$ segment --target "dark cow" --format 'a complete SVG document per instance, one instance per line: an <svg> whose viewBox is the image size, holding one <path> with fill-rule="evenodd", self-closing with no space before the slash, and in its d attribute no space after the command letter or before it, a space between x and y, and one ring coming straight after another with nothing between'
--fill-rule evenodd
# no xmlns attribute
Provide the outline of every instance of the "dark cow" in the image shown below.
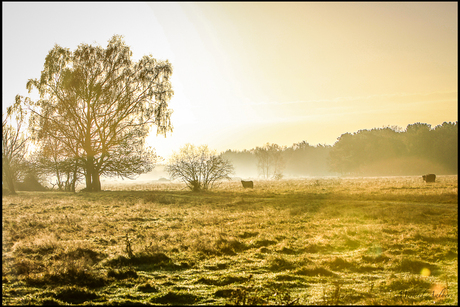
<svg viewBox="0 0 460 307"><path fill-rule="evenodd" d="M244 188L253 188L253 181L245 181L241 180L241 182Z"/></svg>
<svg viewBox="0 0 460 307"><path fill-rule="evenodd" d="M436 176L435 174L425 174L427 175L423 175L422 177L425 182L435 182Z"/></svg>

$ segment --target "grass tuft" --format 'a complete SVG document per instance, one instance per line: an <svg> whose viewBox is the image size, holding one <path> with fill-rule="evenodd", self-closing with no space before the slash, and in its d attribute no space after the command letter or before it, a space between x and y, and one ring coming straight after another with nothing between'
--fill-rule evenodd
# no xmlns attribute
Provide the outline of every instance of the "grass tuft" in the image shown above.
<svg viewBox="0 0 460 307"><path fill-rule="evenodd" d="M147 265L156 267L163 266L174 266L171 259L163 253L146 254L142 253L140 254L136 254L131 257L127 257L120 255L107 261L106 265L113 266L120 266L141 265Z"/></svg>
<svg viewBox="0 0 460 307"><path fill-rule="evenodd" d="M310 276L330 276L334 277L337 276L337 275L328 269L322 266L310 265L309 265L304 267L300 268L295 271L295 274L299 275Z"/></svg>
<svg viewBox="0 0 460 307"><path fill-rule="evenodd" d="M109 269L106 276L114 278L118 280L133 278L137 278L138 276L137 272L132 269L119 269L121 270L115 269Z"/></svg>
<svg viewBox="0 0 460 307"><path fill-rule="evenodd" d="M356 269L355 265L345 260L340 257L335 257L334 260L330 261L325 261L321 264L326 265L330 268L335 271L352 271Z"/></svg>
<svg viewBox="0 0 460 307"><path fill-rule="evenodd" d="M278 271L294 269L295 268L295 264L281 256L277 255L275 256L269 256L268 261L267 259L269 270L274 271Z"/></svg>

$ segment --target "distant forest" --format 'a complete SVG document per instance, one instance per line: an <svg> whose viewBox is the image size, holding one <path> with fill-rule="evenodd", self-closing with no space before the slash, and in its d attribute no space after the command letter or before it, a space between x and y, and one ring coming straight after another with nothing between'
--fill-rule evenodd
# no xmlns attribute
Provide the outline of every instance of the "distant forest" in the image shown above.
<svg viewBox="0 0 460 307"><path fill-rule="evenodd" d="M405 130L395 126L365 130L360 130L354 133L346 133L341 135L333 146L320 144L313 146L305 141L283 148L281 153L285 167L283 173L285 177L346 175L355 176L384 176L421 175L427 173L434 173L440 175L458 174L458 122L446 122L433 128L429 124L416 122L407 126ZM259 173L257 160L254 149L240 151L228 150L222 154L234 165L236 177L257 177Z"/></svg>

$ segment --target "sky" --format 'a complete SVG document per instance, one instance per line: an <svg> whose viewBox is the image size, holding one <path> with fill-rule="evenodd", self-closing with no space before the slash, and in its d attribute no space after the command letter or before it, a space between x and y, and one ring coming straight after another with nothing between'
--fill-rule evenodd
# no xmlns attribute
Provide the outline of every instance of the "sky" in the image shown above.
<svg viewBox="0 0 460 307"><path fill-rule="evenodd" d="M36 97L36 93L27 93L26 86L28 79L39 78L46 56L55 44L75 50L80 43L105 46L112 36L119 33L131 48L134 61L149 54L160 60L169 60L173 67L171 82L175 93L169 104L174 111L171 118L174 130L165 137L156 135L155 130L146 140L164 159L187 143L198 145L205 144L218 151L251 149L269 142L286 146L306 140L310 145L323 144L333 145L343 133L388 126L398 126L405 129L408 124L419 122L435 125L458 120L458 2L168 2L2 2L2 113L13 103L16 95Z"/></svg>

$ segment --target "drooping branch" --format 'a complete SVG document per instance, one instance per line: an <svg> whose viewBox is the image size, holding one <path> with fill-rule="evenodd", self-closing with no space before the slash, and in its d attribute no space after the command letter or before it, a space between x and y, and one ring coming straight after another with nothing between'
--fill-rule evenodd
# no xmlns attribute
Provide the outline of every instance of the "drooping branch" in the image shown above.
<svg viewBox="0 0 460 307"><path fill-rule="evenodd" d="M109 42L106 49L85 44L80 44L74 52L56 45L48 54L40 79L30 79L27 85L28 89L36 88L40 94L41 100L28 104L35 118L34 123L35 136L42 140L52 138L62 143L67 152L86 160L86 175L97 179L101 175L129 177L151 169L151 161L143 152L144 140L151 126L156 124L158 133L165 134L173 129L170 122L171 111L167 107L173 93L169 79L172 72L172 65L167 61L158 61L149 56L145 56L135 64L131 59L132 52L119 36L114 36ZM87 185L92 183L87 179Z"/></svg>

